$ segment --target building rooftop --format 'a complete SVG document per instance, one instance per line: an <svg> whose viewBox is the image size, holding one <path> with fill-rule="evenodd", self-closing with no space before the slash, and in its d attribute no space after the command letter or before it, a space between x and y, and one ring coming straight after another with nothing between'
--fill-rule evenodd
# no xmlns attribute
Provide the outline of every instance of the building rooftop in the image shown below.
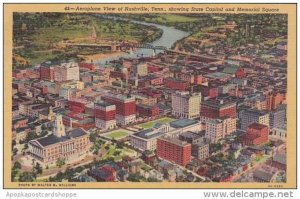
<svg viewBox="0 0 300 199"><path fill-rule="evenodd" d="M115 105L105 102L98 102L100 103L95 103L95 106L107 107L110 106L115 106Z"/></svg>
<svg viewBox="0 0 300 199"><path fill-rule="evenodd" d="M110 94L106 94L106 95L102 97L107 98L111 98L121 100L121 101L126 100L135 100L135 98L128 95L117 94L113 94L109 93Z"/></svg>
<svg viewBox="0 0 300 199"><path fill-rule="evenodd" d="M222 117L219 119L212 119L208 121L207 122L207 123L218 124L222 123L224 120L225 119L230 117Z"/></svg>
<svg viewBox="0 0 300 199"><path fill-rule="evenodd" d="M190 131L186 131L188 132L185 132L179 135L184 137L187 138L196 139L201 138L205 135L201 134L200 134Z"/></svg>
<svg viewBox="0 0 300 199"><path fill-rule="evenodd" d="M56 136L52 134L53 135L49 135L49 136L37 139L36 141L43 146L47 146L50 145L60 142L60 141L59 137Z"/></svg>
<svg viewBox="0 0 300 199"><path fill-rule="evenodd" d="M80 137L87 134L86 132L79 128L78 129L74 129L70 131L67 132L65 136L59 137L58 137L54 135L53 134L46 137L40 138L36 140L33 140L33 142L37 142L43 146L46 146L61 142L63 142L72 138L75 138Z"/></svg>
<svg viewBox="0 0 300 199"><path fill-rule="evenodd" d="M268 182L270 182L273 176L273 174L269 172L262 170L258 169L260 170L255 170L253 174L253 176Z"/></svg>
<svg viewBox="0 0 300 199"><path fill-rule="evenodd" d="M223 71L223 73L231 74L235 74L236 72L240 67L239 66L229 65L225 67Z"/></svg>
<svg viewBox="0 0 300 199"><path fill-rule="evenodd" d="M215 98L213 99L206 100L201 102L201 104L204 104L209 106L220 107L230 105L236 105L236 101L233 101L229 99L224 98L224 99Z"/></svg>
<svg viewBox="0 0 300 199"><path fill-rule="evenodd" d="M157 131L156 129L151 128L149 129L143 130L133 134L134 136L139 137L145 139L151 139L159 137L163 135L165 133Z"/></svg>
<svg viewBox="0 0 300 199"><path fill-rule="evenodd" d="M205 77L213 79L219 79L228 78L232 77L228 74L220 72L216 72L212 73L209 73L204 75Z"/></svg>
<svg viewBox="0 0 300 199"><path fill-rule="evenodd" d="M178 139L169 137L167 136L162 136L164 137L160 137L159 139L173 144L184 147L184 146L191 145L185 141L182 141Z"/></svg>
<svg viewBox="0 0 300 199"><path fill-rule="evenodd" d="M243 111L248 113L257 115L258 116L262 116L267 114L267 112L265 111L260 110L256 109L245 109L247 110L243 110Z"/></svg>
<svg viewBox="0 0 300 199"><path fill-rule="evenodd" d="M249 125L248 128L250 128L260 130L268 127L269 126L257 123L253 123Z"/></svg>
<svg viewBox="0 0 300 199"><path fill-rule="evenodd" d="M281 164L286 165L287 164L286 159L286 153L276 153L273 158L273 161L277 162Z"/></svg>
<svg viewBox="0 0 300 199"><path fill-rule="evenodd" d="M198 121L191 119L180 119L172 122L170 122L170 126L174 128L182 128L198 123Z"/></svg>
<svg viewBox="0 0 300 199"><path fill-rule="evenodd" d="M186 83L188 82L180 79L178 79L171 77L169 77L165 79L169 80L180 83Z"/></svg>

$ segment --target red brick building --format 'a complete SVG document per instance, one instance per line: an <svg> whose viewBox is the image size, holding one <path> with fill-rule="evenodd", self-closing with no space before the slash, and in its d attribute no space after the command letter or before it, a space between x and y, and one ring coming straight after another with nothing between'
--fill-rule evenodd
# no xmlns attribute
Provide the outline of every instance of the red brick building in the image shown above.
<svg viewBox="0 0 300 199"><path fill-rule="evenodd" d="M28 119L27 117L23 117L19 116L19 117L13 119L12 123L13 127L13 129L22 128L27 127L28 125Z"/></svg>
<svg viewBox="0 0 300 199"><path fill-rule="evenodd" d="M262 124L256 123L252 123L254 124L249 125L247 129L246 133L243 138L243 143L246 145L258 145L262 144L266 142L268 142L269 128L268 126Z"/></svg>
<svg viewBox="0 0 300 199"><path fill-rule="evenodd" d="M191 161L191 144L187 143L186 141L182 141L177 139L165 137L161 137L157 139L157 155L158 157L175 163L180 165L185 166Z"/></svg>
<svg viewBox="0 0 300 199"><path fill-rule="evenodd" d="M201 83L202 85L203 80L203 76L201 75L195 75L194 78L194 84L200 85Z"/></svg>
<svg viewBox="0 0 300 199"><path fill-rule="evenodd" d="M246 77L246 73L244 69L240 67L239 67L235 73L235 77L239 78L243 78Z"/></svg>
<svg viewBox="0 0 300 199"><path fill-rule="evenodd" d="M122 71L110 71L110 77L113 78L119 78L123 80L125 80L126 76L125 73L120 72Z"/></svg>
<svg viewBox="0 0 300 199"><path fill-rule="evenodd" d="M83 68L88 69L92 71L95 71L96 69L96 65L93 63L89 63L83 62L79 64L79 68Z"/></svg>
<svg viewBox="0 0 300 199"><path fill-rule="evenodd" d="M63 124L69 127L76 128L82 128L86 130L88 130L95 127L95 124L94 119L89 117L89 116L79 113L72 112L63 117Z"/></svg>
<svg viewBox="0 0 300 199"><path fill-rule="evenodd" d="M99 182L112 182L116 181L116 177L117 175L116 170L112 167L108 165L106 165L101 167L93 169L92 169L87 172L87 174L95 179Z"/></svg>
<svg viewBox="0 0 300 199"><path fill-rule="evenodd" d="M159 85L163 84L164 80L163 82L163 77L154 77L150 79L150 84L153 85Z"/></svg>
<svg viewBox="0 0 300 199"><path fill-rule="evenodd" d="M151 106L142 104L138 104L137 107L137 112L139 116L146 117L153 117L159 115L159 108L156 106Z"/></svg>
<svg viewBox="0 0 300 199"><path fill-rule="evenodd" d="M32 69L26 69L25 77L32 79L39 79L40 77L40 70Z"/></svg>
<svg viewBox="0 0 300 199"><path fill-rule="evenodd" d="M148 89L144 89L139 93L141 93L152 98L156 98L157 100L161 99L162 95L162 94L161 92Z"/></svg>
<svg viewBox="0 0 300 199"><path fill-rule="evenodd" d="M210 98L214 98L218 96L218 87L204 86L203 84L201 87L201 93L203 97L208 97L210 100Z"/></svg>
<svg viewBox="0 0 300 199"><path fill-rule="evenodd" d="M95 114L94 112L95 118L95 123L96 127L104 129L110 129L115 127L116 125L116 106L108 103L98 103L96 104L95 105Z"/></svg>
<svg viewBox="0 0 300 199"><path fill-rule="evenodd" d="M14 70L12 74L13 77L17 79L21 79L25 77L26 76L25 73L26 75L26 70Z"/></svg>
<svg viewBox="0 0 300 199"><path fill-rule="evenodd" d="M231 75L237 78L242 78L246 77L246 73L244 69L244 68L237 66L226 66L224 70L223 71L223 72Z"/></svg>
<svg viewBox="0 0 300 199"><path fill-rule="evenodd" d="M188 90L188 89L190 85L190 83L186 81L181 80L173 78L166 78L164 81L165 86L168 88L177 90L184 91Z"/></svg>
<svg viewBox="0 0 300 199"><path fill-rule="evenodd" d="M149 64L148 63L147 69L148 67L148 72L151 73L158 72L163 70L164 69L158 66L156 66Z"/></svg>
<svg viewBox="0 0 300 199"><path fill-rule="evenodd" d="M269 110L273 110L277 108L278 106L278 105L282 104L285 99L285 95L281 93L272 93L268 95L267 96L267 109Z"/></svg>
<svg viewBox="0 0 300 199"><path fill-rule="evenodd" d="M136 118L136 103L134 98L123 95L117 95L107 94L109 95L102 96L102 100L110 104L112 104L116 106L116 115L117 123L122 125L126 125L130 123L135 122Z"/></svg>
<svg viewBox="0 0 300 199"><path fill-rule="evenodd" d="M40 67L40 78L43 80L53 81L54 79L54 66L51 66L47 64L44 65L43 63Z"/></svg>
<svg viewBox="0 0 300 199"><path fill-rule="evenodd" d="M236 118L237 116L236 106L236 102L222 100L212 99L214 100L210 100L202 101L201 106L200 114L200 118L202 121L206 121L209 119L215 119L223 117L227 117Z"/></svg>
<svg viewBox="0 0 300 199"><path fill-rule="evenodd" d="M85 106L89 103L86 100L82 99L74 99L69 101L68 102L69 111L70 110L73 112L77 113L81 113L85 112Z"/></svg>

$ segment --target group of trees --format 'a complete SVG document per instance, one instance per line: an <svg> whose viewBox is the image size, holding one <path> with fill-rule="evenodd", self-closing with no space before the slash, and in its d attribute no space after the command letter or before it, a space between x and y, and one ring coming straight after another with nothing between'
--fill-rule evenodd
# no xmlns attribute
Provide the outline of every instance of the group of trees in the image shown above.
<svg viewBox="0 0 300 199"><path fill-rule="evenodd" d="M91 133L89 138L91 142L93 142L94 143L90 150L94 153L93 154L97 155L98 154L100 149L101 149L101 147L104 143L104 141L100 139L97 139L97 134L95 133Z"/></svg>
<svg viewBox="0 0 300 199"><path fill-rule="evenodd" d="M64 165L66 164L66 159L62 158L58 158L56 162L56 166L60 168Z"/></svg>
<svg viewBox="0 0 300 199"><path fill-rule="evenodd" d="M34 181L37 177L38 174L42 174L43 173L43 169L40 163L33 161L32 164L32 171L24 171L22 170L22 166L20 162L18 161L17 161L13 164L11 176L12 181L26 182L30 182ZM19 177L18 178L18 179L15 178Z"/></svg>

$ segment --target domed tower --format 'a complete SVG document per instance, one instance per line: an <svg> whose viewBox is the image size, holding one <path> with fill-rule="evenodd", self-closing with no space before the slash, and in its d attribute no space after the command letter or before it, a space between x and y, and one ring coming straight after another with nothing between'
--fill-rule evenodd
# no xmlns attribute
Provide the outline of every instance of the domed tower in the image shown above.
<svg viewBox="0 0 300 199"><path fill-rule="evenodd" d="M61 114L57 114L56 117L54 128L54 135L58 137L66 136L65 135L65 127L63 123L62 116Z"/></svg>

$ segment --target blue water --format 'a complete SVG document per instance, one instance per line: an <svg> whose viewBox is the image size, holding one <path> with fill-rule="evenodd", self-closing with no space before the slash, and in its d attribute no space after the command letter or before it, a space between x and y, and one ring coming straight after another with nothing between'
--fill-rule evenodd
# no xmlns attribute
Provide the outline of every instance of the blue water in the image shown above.
<svg viewBox="0 0 300 199"><path fill-rule="evenodd" d="M153 46L163 46L169 49L177 41L189 35L189 33L187 32L176 29L174 27L170 27L152 23L141 22L139 21L132 20L130 21L137 24L141 24L150 26L154 26L164 31L161 37L154 41L150 43ZM119 55L110 56L107 58L99 60L94 60L94 62L98 65L102 65L109 61L115 60L121 58L130 58L145 57L149 57L153 56L153 50L151 49L147 49L139 48L131 53ZM105 16L102 15L101 17L109 18L112 19L125 20L127 19L119 18L115 17ZM156 50L156 54L157 53L163 52L160 50Z"/></svg>

